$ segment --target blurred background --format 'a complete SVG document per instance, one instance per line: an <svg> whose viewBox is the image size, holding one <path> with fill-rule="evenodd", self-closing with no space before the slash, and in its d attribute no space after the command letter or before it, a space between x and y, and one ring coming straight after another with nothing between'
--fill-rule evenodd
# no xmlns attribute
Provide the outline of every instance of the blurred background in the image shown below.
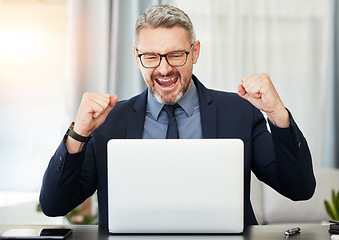
<svg viewBox="0 0 339 240"><path fill-rule="evenodd" d="M198 62L194 67L194 73L207 87L227 91L236 91L242 77L262 72L268 72L285 105L291 112L308 141L316 168L336 169L339 165L338 137L339 133L339 95L335 93L339 86L339 0L333 0L195 0L55 0L0 0L0 167L0 223L64 223L64 218L47 218L35 209L45 168L71 122L73 121L82 95L85 91L117 94L121 100L130 98L146 88L135 63L132 51L135 19L151 4L169 3L182 9L190 16L196 31L197 39L201 41L201 54ZM95 215L96 204L93 200L89 205Z"/></svg>

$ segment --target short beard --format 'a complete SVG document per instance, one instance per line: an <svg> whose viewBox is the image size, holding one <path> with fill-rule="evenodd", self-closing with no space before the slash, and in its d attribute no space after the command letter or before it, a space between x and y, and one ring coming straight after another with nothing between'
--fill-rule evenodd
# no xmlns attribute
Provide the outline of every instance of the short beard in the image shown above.
<svg viewBox="0 0 339 240"><path fill-rule="evenodd" d="M150 90L151 93L154 98L160 103L167 105L173 105L177 103L178 101L182 99L184 95L183 91L180 91L174 100L175 101L166 101L162 100L160 96L155 92L154 88ZM186 90L185 93L187 92L187 88ZM184 87L186 88L188 87Z"/></svg>
<svg viewBox="0 0 339 240"><path fill-rule="evenodd" d="M187 83L187 84L182 87L177 95L173 101L167 101L163 100L159 94L155 92L155 87L149 88L150 92L155 99L160 103L168 105L173 105L175 104L185 96L189 89L191 82L191 78Z"/></svg>

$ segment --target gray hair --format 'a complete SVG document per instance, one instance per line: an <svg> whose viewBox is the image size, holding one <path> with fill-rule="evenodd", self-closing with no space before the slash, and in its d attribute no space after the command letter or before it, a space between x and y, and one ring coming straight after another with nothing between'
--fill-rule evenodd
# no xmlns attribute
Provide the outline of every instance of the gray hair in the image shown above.
<svg viewBox="0 0 339 240"><path fill-rule="evenodd" d="M186 13L178 8L167 4L161 4L159 5L154 5L147 8L139 17L136 22L135 27L135 45L137 45L139 31L144 28L149 28L154 29L159 27L170 28L178 26L183 28L187 31L188 35L188 39L192 45L195 42L196 38L192 22Z"/></svg>

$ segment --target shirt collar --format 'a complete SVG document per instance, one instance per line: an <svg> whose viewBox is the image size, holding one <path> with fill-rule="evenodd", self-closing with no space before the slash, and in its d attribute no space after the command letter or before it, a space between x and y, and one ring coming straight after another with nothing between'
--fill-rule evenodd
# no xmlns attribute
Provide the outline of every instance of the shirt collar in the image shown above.
<svg viewBox="0 0 339 240"><path fill-rule="evenodd" d="M192 116L195 107L198 103L198 95L196 87L192 79L191 82L191 86L189 90L185 96L181 99L178 102L178 103L188 116ZM164 105L164 104L158 102L148 90L147 103L147 112L150 112L153 117L153 118L157 120L162 109Z"/></svg>

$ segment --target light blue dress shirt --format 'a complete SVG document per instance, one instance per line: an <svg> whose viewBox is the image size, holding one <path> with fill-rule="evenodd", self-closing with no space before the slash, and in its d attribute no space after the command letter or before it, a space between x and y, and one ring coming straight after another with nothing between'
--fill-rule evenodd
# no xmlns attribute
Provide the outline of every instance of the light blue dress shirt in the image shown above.
<svg viewBox="0 0 339 240"><path fill-rule="evenodd" d="M182 108L175 108L175 114L178 128L179 138L188 139L198 139L202 138L202 128L200 115L199 100L198 93L193 81L191 79L191 87L187 93L178 103ZM166 138L167 127L168 123L168 118L167 114L163 109L164 104L160 103L156 100L155 100L149 90L148 92L145 121L144 126L143 139L162 139Z"/></svg>

